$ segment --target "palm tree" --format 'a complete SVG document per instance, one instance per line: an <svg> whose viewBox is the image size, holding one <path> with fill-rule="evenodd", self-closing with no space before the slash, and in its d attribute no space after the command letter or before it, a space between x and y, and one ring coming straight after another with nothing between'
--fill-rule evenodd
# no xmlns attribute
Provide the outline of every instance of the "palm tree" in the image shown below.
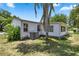
<svg viewBox="0 0 79 59"><path fill-rule="evenodd" d="M46 41L48 39L48 35L49 25L50 24L49 21L52 11L54 11L54 7L52 3L39 3L41 4L35 3L34 6L35 14L37 17L37 8L36 10L37 6L39 9L40 5L43 11L42 18L41 16L41 21L39 22L43 22L44 29L46 33Z"/></svg>

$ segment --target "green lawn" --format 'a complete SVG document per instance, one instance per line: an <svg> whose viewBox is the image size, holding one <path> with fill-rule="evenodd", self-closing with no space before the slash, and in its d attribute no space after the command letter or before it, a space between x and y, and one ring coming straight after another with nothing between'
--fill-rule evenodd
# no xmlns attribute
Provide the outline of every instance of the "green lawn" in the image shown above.
<svg viewBox="0 0 79 59"><path fill-rule="evenodd" d="M79 55L79 34L71 34L70 37L67 37L67 40L52 38L50 38L50 41L51 45L48 45L46 44L44 39L42 38L43 39L29 40L19 41L7 42L7 40L5 36L6 35L0 35L0 55L3 56L1 55L15 56L20 56L24 55L28 56L26 55L33 56L31 55L36 56L48 56L46 55L53 56L64 56L69 55L67 56L71 55L74 56L75 55Z"/></svg>

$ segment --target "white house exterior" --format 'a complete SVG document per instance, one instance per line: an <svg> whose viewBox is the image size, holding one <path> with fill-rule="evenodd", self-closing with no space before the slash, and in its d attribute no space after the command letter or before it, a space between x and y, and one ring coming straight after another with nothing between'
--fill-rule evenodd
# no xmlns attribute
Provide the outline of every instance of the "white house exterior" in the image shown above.
<svg viewBox="0 0 79 59"><path fill-rule="evenodd" d="M46 33L42 24L38 22L34 22L25 20L22 20L18 18L14 18L12 22L12 25L16 27L17 26L19 26L20 27L21 39L25 37L29 37L33 36L38 37L41 35L46 35ZM50 31L48 33L49 36L60 37L61 37L67 34L67 26L63 25L59 22L57 22L50 25ZM36 34L33 34L34 33Z"/></svg>

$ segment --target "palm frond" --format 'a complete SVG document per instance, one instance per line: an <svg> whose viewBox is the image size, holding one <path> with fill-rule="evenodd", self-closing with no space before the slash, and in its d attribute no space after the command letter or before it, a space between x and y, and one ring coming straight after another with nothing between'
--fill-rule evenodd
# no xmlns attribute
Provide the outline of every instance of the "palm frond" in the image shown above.
<svg viewBox="0 0 79 59"><path fill-rule="evenodd" d="M37 12L36 8L37 4L35 2L34 6L35 16L37 16Z"/></svg>
<svg viewBox="0 0 79 59"><path fill-rule="evenodd" d="M53 10L55 12L52 2L49 6L50 8L48 18L49 19Z"/></svg>
<svg viewBox="0 0 79 59"><path fill-rule="evenodd" d="M52 11L55 12L53 4L51 4L53 3L49 4L50 9L49 10L48 19L48 23L50 26L50 20Z"/></svg>
<svg viewBox="0 0 79 59"><path fill-rule="evenodd" d="M37 18L37 8L40 8L39 3L35 3L34 6L35 15Z"/></svg>

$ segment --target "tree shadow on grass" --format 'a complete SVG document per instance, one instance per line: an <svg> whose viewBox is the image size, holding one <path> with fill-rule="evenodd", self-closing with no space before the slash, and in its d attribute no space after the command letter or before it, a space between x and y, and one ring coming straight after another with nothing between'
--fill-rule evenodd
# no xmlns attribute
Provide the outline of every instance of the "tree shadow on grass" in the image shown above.
<svg viewBox="0 0 79 59"><path fill-rule="evenodd" d="M77 47L73 47L67 44L60 43L53 41L52 40L50 45L45 44L44 42L41 44L28 44L22 43L18 44L16 48L17 50L17 52L19 52L23 53L24 56L26 53L35 52L33 51L42 52L46 52L50 55L52 56L53 54L59 56L75 56L77 51L78 53L79 51L78 45Z"/></svg>

